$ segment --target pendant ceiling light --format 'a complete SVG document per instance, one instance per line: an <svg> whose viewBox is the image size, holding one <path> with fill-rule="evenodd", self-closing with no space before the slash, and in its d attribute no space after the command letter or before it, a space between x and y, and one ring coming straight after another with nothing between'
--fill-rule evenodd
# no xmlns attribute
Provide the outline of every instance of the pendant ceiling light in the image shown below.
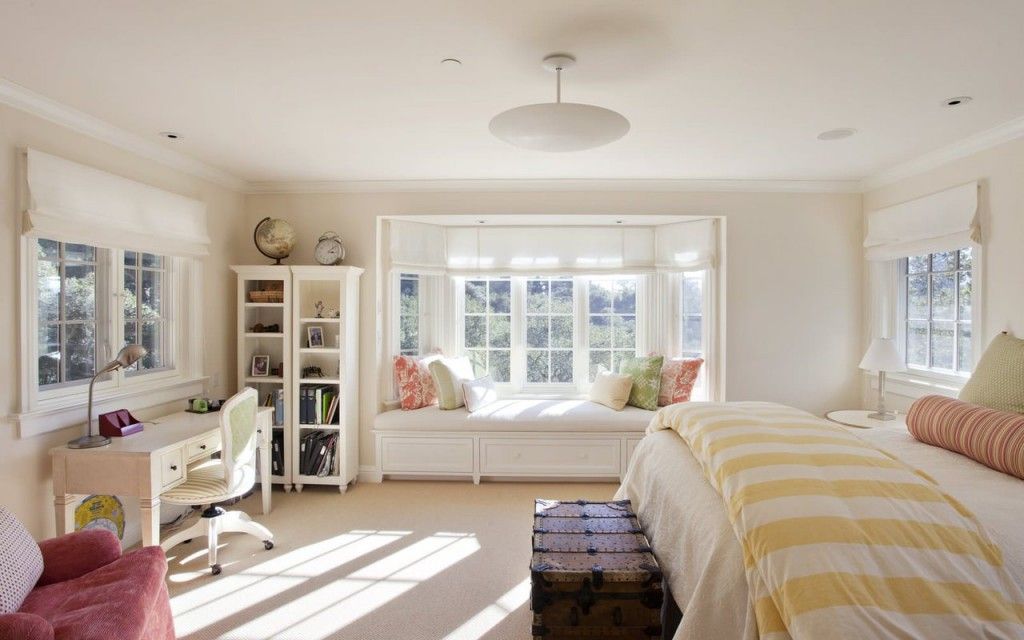
<svg viewBox="0 0 1024 640"><path fill-rule="evenodd" d="M550 152L578 151L601 146L622 138L630 129L630 122L619 113L599 106L575 103L562 103L561 98L561 72L571 67L576 59L569 55L557 54L546 57L542 62L545 69L556 72L556 102L527 105L510 109L499 114L490 121L489 129L493 135L513 145L527 149Z"/></svg>

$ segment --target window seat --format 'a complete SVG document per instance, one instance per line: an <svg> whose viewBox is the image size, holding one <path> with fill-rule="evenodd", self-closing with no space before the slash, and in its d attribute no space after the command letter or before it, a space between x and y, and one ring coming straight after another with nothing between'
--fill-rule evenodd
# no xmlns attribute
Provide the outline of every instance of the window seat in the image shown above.
<svg viewBox="0 0 1024 640"><path fill-rule="evenodd" d="M499 401L470 414L465 408L442 410L435 406L411 411L392 410L379 414L374 421L377 469L371 480L378 481L386 477L464 477L478 483L482 478L523 479L621 479L633 450L655 413L630 406L619 412L586 400L555 400L515 399Z"/></svg>

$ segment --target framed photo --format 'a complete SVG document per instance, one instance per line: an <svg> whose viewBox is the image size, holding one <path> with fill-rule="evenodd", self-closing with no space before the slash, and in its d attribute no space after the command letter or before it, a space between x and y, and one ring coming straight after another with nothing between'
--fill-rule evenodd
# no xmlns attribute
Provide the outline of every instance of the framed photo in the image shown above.
<svg viewBox="0 0 1024 640"><path fill-rule="evenodd" d="M251 372L251 377L265 377L269 376L270 362L270 355L254 355L252 359Z"/></svg>
<svg viewBox="0 0 1024 640"><path fill-rule="evenodd" d="M309 326L307 329L308 344L309 348L324 348L324 339L323 328L319 326Z"/></svg>

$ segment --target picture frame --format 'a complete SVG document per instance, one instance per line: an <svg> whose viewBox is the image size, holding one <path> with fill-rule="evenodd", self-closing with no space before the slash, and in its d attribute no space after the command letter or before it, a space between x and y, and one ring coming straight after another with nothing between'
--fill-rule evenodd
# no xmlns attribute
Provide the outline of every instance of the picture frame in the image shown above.
<svg viewBox="0 0 1024 640"><path fill-rule="evenodd" d="M251 377L268 377L270 372L270 355L255 355L252 357L251 372Z"/></svg>
<svg viewBox="0 0 1024 640"><path fill-rule="evenodd" d="M324 341L323 327L319 326L308 326L307 330L308 348L322 348L325 346Z"/></svg>

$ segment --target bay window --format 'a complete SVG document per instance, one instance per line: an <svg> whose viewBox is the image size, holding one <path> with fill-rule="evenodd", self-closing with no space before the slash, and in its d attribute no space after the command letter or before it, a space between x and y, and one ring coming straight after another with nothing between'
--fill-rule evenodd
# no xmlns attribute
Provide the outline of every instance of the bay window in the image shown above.
<svg viewBox="0 0 1024 640"><path fill-rule="evenodd" d="M421 299L420 276L416 274L402 273L399 277L399 296L398 309L399 331L399 354L404 355L419 355L421 351L420 319L421 315Z"/></svg>
<svg viewBox="0 0 1024 640"><path fill-rule="evenodd" d="M574 342L575 326L574 284L571 278L538 278L526 280L526 306L525 310L526 328L525 353L526 357L526 382L530 384L542 384L551 383L572 384L574 380Z"/></svg>
<svg viewBox="0 0 1024 640"><path fill-rule="evenodd" d="M511 381L512 303L511 278L465 280L464 288L464 348L478 376L490 374L496 383L506 383Z"/></svg>
<svg viewBox="0 0 1024 640"><path fill-rule="evenodd" d="M587 279L588 293L588 326L589 382L594 380L600 367L616 372L623 358L635 356L637 344L637 318L636 314L637 282L635 277L609 277Z"/></svg>

